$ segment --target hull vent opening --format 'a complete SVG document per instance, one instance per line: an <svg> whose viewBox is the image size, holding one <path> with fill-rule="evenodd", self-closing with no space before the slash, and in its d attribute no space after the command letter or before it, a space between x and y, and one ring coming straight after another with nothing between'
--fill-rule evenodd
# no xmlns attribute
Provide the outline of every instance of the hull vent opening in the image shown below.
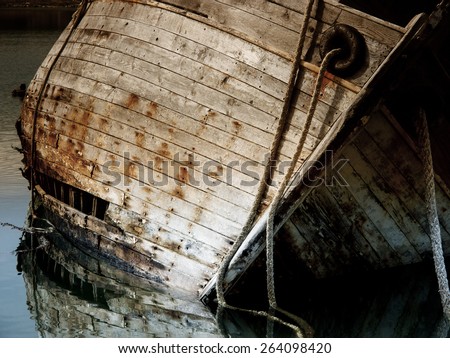
<svg viewBox="0 0 450 358"><path fill-rule="evenodd" d="M37 178L37 182L46 193L47 194L75 209L82 212L87 215L91 215L103 220L105 219L105 214L109 204L108 202L87 192L55 179L45 174L37 172L36 174Z"/></svg>

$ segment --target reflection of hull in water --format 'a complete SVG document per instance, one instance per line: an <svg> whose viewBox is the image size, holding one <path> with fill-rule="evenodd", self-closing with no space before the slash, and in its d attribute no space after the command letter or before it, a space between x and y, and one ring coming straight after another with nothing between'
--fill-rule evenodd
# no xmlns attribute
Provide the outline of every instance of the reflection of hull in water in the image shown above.
<svg viewBox="0 0 450 358"><path fill-rule="evenodd" d="M34 235L34 245L29 235L21 245L18 266L22 270L26 286L28 303L40 335L47 337L220 337L224 334L233 337L263 337L267 335L265 318L234 311L226 311L220 322L221 332L211 312L194 297L173 290L169 293L166 289L116 268L101 260L94 259L70 244L68 240L61 240L61 236L52 233L45 238ZM432 265L419 264L375 273L369 276L354 276L322 280L307 279L307 275L301 275L301 279L288 277L281 281L283 297L292 297L291 301L282 303L310 323L316 337L438 337L449 336L448 326L439 327L443 323L439 303L439 298ZM255 307L254 297L264 297L265 284L260 280L264 266L253 268L245 277L236 298L244 306ZM293 332L286 327L275 325L274 336L283 337L293 336ZM287 287L302 287L303 294L294 298ZM242 302L243 297L247 297L248 303Z"/></svg>
<svg viewBox="0 0 450 358"><path fill-rule="evenodd" d="M148 282L110 266L103 261L97 261L72 246L65 240L50 235L47 242L35 235L35 246L45 244L40 249L27 251L33 246L30 236L21 246L23 252L19 254L19 265L22 269L27 293L27 300L39 333L43 337L221 337L212 313L196 299L172 292L165 292L154 285L150 289Z"/></svg>

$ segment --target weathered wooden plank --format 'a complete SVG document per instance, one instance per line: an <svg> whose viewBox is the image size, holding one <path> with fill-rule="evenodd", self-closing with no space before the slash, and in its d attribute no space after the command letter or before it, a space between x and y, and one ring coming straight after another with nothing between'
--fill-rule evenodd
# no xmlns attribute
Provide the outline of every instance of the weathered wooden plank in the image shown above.
<svg viewBox="0 0 450 358"><path fill-rule="evenodd" d="M97 82L91 83L88 81L82 78L78 77L73 77L72 87L76 87L77 90L82 90L80 89L85 88L88 86L94 86L94 87L97 91L96 90L96 95L100 95L101 90L105 90L105 95L106 97L111 96L115 97L116 96L111 93L115 93L119 91L117 88L110 88L110 90L102 88L99 88L98 84ZM294 145L295 144L290 141L283 144L285 145L287 149L284 153L292 153L294 149ZM315 145L318 141L318 139L314 139L311 135L309 138L309 145L307 142L307 148L311 148L315 146ZM142 124L142 121L147 119L145 115L139 115L137 121L139 121L141 129L148 128ZM335 116L339 113L335 110L329 111L326 110L327 107L322 107L323 109L322 113L332 112L330 113L334 116ZM142 110L152 105L152 101L148 102L147 101L147 105L141 104ZM240 131L240 126L238 126L238 123L233 121L233 127ZM127 97L128 98L134 94L129 94L125 99L121 96L117 95L117 97L122 98L123 98L123 101L127 101ZM88 108L89 108L93 105L98 105L97 100L95 103L89 104ZM315 128L322 128L320 124L320 123L317 125L314 124ZM226 151L220 156L225 156L230 153ZM65 77L70 76L66 73L65 75L61 74L60 77ZM73 99L72 98L73 96L74 95L70 94L70 100L72 103ZM233 153L233 158L230 158L229 161L235 160L234 154ZM134 110L128 113L133 115ZM196 138L194 140L198 141L202 139ZM55 96L60 99L59 94ZM121 118L126 118L127 121L129 116L127 117L123 117ZM126 102L122 106L126 107ZM321 113L320 109L317 113ZM288 134L288 135L292 136L292 133ZM120 104L119 98L117 101ZM123 95L127 95L125 92ZM95 98L91 98L92 101ZM321 108L320 104L318 108ZM111 112L107 114L113 114ZM304 116L300 116L301 119ZM294 134L295 137L298 134ZM122 119L122 121L124 120L126 119ZM298 139L294 139L295 141ZM264 151L263 154L265 155ZM133 116L130 117L133 118ZM313 142L310 141L313 140ZM325 129L327 128L326 126ZM186 148L189 149L191 148Z"/></svg>
<svg viewBox="0 0 450 358"><path fill-rule="evenodd" d="M267 16L261 16L261 11L255 13L255 3L245 6L236 2L230 4L213 0L205 2L188 2L177 0L170 0L166 1L152 2L153 11L162 11L186 17L207 26L230 34L285 57L292 56L297 40L300 24L298 28L285 26L285 17L281 11L286 10L278 7L277 15L281 15L281 18L267 18ZM105 10L117 17L123 17L144 23L148 23L148 17L143 16L149 9L142 9L142 4L128 4L127 9L113 3ZM307 33L305 52L311 43L311 33ZM299 16L293 16L293 20L298 20ZM312 20L313 25L316 21Z"/></svg>
<svg viewBox="0 0 450 358"><path fill-rule="evenodd" d="M348 8L343 9L337 19L337 22L347 24L356 28L365 36L374 40L381 44L384 44L392 48L398 43L405 31L403 28L398 26L373 17L369 15L354 9L352 9Z"/></svg>
<svg viewBox="0 0 450 358"><path fill-rule="evenodd" d="M290 219L282 227L277 235L281 240L289 242L292 246L292 250L299 258L308 267L312 274L316 277L326 277L329 272L329 270L322 259L313 248L300 232L294 223Z"/></svg>
<svg viewBox="0 0 450 358"><path fill-rule="evenodd" d="M140 183L154 187L156 192L163 191L170 195L197 205L206 199L212 202L209 207L219 215L237 222L241 221L246 209L252 202L253 196L245 193L230 185L234 173L222 168L221 163L213 163L208 159L193 157L182 152L179 158L164 158L161 153L154 154L127 142L127 152L122 152L123 139L112 136L90 129L71 121L48 115L39 119L37 124L45 128L46 133L58 130L66 134L58 134L59 149L71 153L82 162L81 172L88 176L95 176L105 184L126 185L121 189L127 192L131 191L129 180L134 179ZM188 162L196 160L203 171L194 172L194 168ZM251 178L240 178L240 184L246 183L250 184L257 181ZM122 129L111 133L128 133ZM172 149L168 146L160 146L166 151ZM218 175L213 175L213 170L219 170ZM53 158L59 154L56 150L54 155L50 154ZM91 116L89 121L93 122L95 117ZM146 197L149 193L140 193ZM48 144L36 137L45 145ZM63 131L67 127L71 131Z"/></svg>
<svg viewBox="0 0 450 358"><path fill-rule="evenodd" d="M366 127L367 131L384 153L389 153L389 158L405 179L409 184L417 193L422 198L425 191L425 184L422 178L423 174L423 167L417 154L414 150L398 151L399 141L396 131L392 128L386 131L385 125L393 125L383 123L383 119L390 114L377 112L373 117ZM450 234L450 213L448 209L448 204L449 200L447 195L443 191L438 183L435 187L436 191L436 199L438 203L437 208L441 229L445 231ZM450 246L447 242L444 250L449 250Z"/></svg>
<svg viewBox="0 0 450 358"><path fill-rule="evenodd" d="M223 72L222 66L216 69L195 60L187 59L158 46L140 44L139 46L127 45L127 51L130 55L118 51L117 47L113 49L108 47L109 41L105 43L106 48L100 47L98 43L93 46L89 44L80 44L78 39L76 44L70 44L64 56L94 62L131 74L140 78L150 79L155 74L164 77L164 70L175 71L179 74L211 88L211 95L217 91L228 94L235 99L246 103L267 113L276 116L281 112L281 101L283 96L272 97L263 92L270 86L258 80L258 87L248 84L240 79L240 73L228 74ZM333 82L333 76L328 76L322 88L320 102L342 110L346 108L353 99L354 94ZM297 87L306 94L312 93L316 75L305 69L300 76ZM305 95L303 94L295 105L295 107L306 113L305 102L307 105L309 97L302 101ZM62 63L59 67L71 73L76 73L76 70L69 71L71 63ZM279 88L276 92L283 92L287 86L283 83L279 83ZM143 60L146 56L150 59ZM79 67L75 62L75 68Z"/></svg>
<svg viewBox="0 0 450 358"><path fill-rule="evenodd" d="M83 69L83 75L88 78L96 79L96 76L107 76L116 77L116 71L129 74L176 93L177 86L172 86L171 81L178 82L178 86L187 88L195 84L208 87L212 97L224 95L237 101L246 103L250 107L259 109L273 116L280 112L282 103L275 98L266 94L259 89L253 87L241 81L236 75L230 76L197 61L187 59L175 53L167 51L160 47L146 45L148 59L137 58L134 53L129 54L115 50L100 47L96 45L87 45L76 43L65 50L64 57L59 62L58 69L74 74L82 74L77 72L82 60L87 61L83 66L92 66ZM102 66L98 66L94 64L99 62ZM97 72L102 67L102 73ZM128 52L133 52L131 47ZM107 71L103 66L108 66Z"/></svg>
<svg viewBox="0 0 450 358"><path fill-rule="evenodd" d="M326 71L320 90L320 96L319 101L333 108L341 111L345 111L355 98L357 92L359 92L360 88L348 88L350 85L339 82L337 77ZM317 76L317 72L310 68L305 67L299 72L296 87L296 89L301 91L302 93L311 94L313 93ZM301 105L301 102L296 102L295 107L301 110L306 111Z"/></svg>
<svg viewBox="0 0 450 358"><path fill-rule="evenodd" d="M276 78L283 79L287 82L289 75L289 62L279 56L248 41L204 23L198 21L175 13L152 7L151 11L141 11L136 7L132 17L134 20L130 22L130 18L111 18L105 15L104 10L93 6L83 19L83 23L79 28L88 28L94 30L102 30L106 32L132 34L132 37L144 40L148 37L152 36L152 27L156 27L185 37L189 37L191 41L203 44L208 44L209 47L230 57L262 71Z"/></svg>
<svg viewBox="0 0 450 358"><path fill-rule="evenodd" d="M155 101L158 103L161 95L174 96L180 100L174 102L172 99L172 103L178 103L181 105L189 101L182 93L178 96L174 92L165 90L164 87L155 86L148 82L128 75L122 75L121 82L123 87L127 88L134 82L145 87L134 87L139 89L141 93L131 93L110 85L94 80L60 71L54 70L52 73L52 81L57 82L63 78L68 78L67 87L81 93L90 95L94 98L98 98L127 108L133 110L128 104L131 95L137 96L146 99L150 104ZM274 128L276 120L273 116L272 119L262 112L253 112L250 118L244 115L240 110L240 105L237 101L230 99L231 107L227 100L215 104L214 99L219 99L214 97L202 101L210 103L200 103L206 110L211 109L215 112L219 112L229 117L232 117L240 123L244 122L253 125L259 126L261 130L268 132ZM201 93L208 97L210 91L203 89ZM198 103L194 99L191 107L196 107ZM135 100L134 105L138 105L140 98ZM264 123L263 117L268 118L268 122ZM229 121L229 127L234 128L234 125ZM147 105L147 109L143 114L149 113L149 109ZM158 96L154 96L156 92L160 92ZM201 100L199 93L195 95Z"/></svg>
<svg viewBox="0 0 450 358"><path fill-rule="evenodd" d="M352 231L360 232L375 252L382 267L393 267L401 264L401 261L398 255L385 239L366 212L361 208L353 196L348 187L340 185L330 185L326 188L332 195L344 212L345 216L352 224Z"/></svg>
<svg viewBox="0 0 450 358"><path fill-rule="evenodd" d="M188 133L192 133L202 138L215 138L215 143L222 144L231 152L242 155L254 160L251 155L261 155L258 151L251 151L256 147L266 148L270 142L272 134L258 130L253 127L248 127L245 123L238 121L232 121L227 116L182 98L176 98L167 92L167 96L172 98L160 100L160 104L141 98L139 106L142 110L147 107L146 113L131 111L120 103L115 105L105 100L75 91L69 88L57 87L52 86L52 91L67 90L70 94L70 101L64 104L78 107L82 110L90 111L103 115L107 115L119 123L123 123L134 129L154 135L147 127L152 126L166 127L166 131L176 128ZM184 103L186 107L186 114L178 112L173 110L181 107ZM252 142L248 141L249 133L253 135ZM148 119L155 117L158 121L154 123ZM188 116L189 112L193 112L194 118ZM173 109L168 108L163 105L171 106ZM27 102L27 106L34 104ZM119 92L126 96L124 91ZM185 148L192 150L191 146ZM128 92L128 97L132 96ZM62 111L65 109L57 109Z"/></svg>
<svg viewBox="0 0 450 358"><path fill-rule="evenodd" d="M134 198L138 198L143 202L152 203L151 208L147 209L147 216L151 217L151 212L155 212L152 207L156 205L161 209L184 218L190 222L203 226L217 233L224 233L224 235L237 235L246 217L245 213L239 220L233 221L220 215L220 212L212 212L209 206L213 205L208 198L199 196L197 205L187 202L172 194L163 192L158 192L152 188L144 185L132 177L125 178L126 183L116 185L126 193L132 193ZM138 208L128 208L134 211L142 213ZM178 188L175 190L183 191L183 188ZM99 178L94 173L93 178Z"/></svg>
<svg viewBox="0 0 450 358"><path fill-rule="evenodd" d="M310 227L315 231L310 232L310 237L315 238L322 246L323 253L327 256L331 255L336 256L336 267L331 271L335 274L342 273L350 270L367 268L367 261L361 253L360 248L356 240L351 240L352 234L343 222L345 219L340 218L337 214L333 198L327 194L326 187L322 185L312 192L299 208L297 217L300 221L300 226L304 220L309 220L311 223ZM366 255L372 255L370 251Z"/></svg>
<svg viewBox="0 0 450 358"><path fill-rule="evenodd" d="M84 229L84 226L72 224L71 217L63 217L62 213L55 211L53 207L53 210L46 210L46 218L57 225L58 229L70 236L70 238L76 241L78 245L82 245L86 249L91 248L93 254L104 259L113 259L112 262L122 268L128 267L132 267L134 273L158 283L165 285L167 268L142 252L138 252L134 250L126 245L112 242L109 238ZM81 213L67 206L65 208L71 212L73 218ZM191 281L189 285L192 289L196 283ZM81 218L86 217L83 213Z"/></svg>
<svg viewBox="0 0 450 358"><path fill-rule="evenodd" d="M232 77L236 77L256 89L276 98L282 99L284 94L287 78L281 79L276 78L268 74L262 69L258 69L239 61L216 50L207 46L207 44L198 43L186 37L156 27L152 29L152 35L145 38L138 34L128 35L87 28L76 30L77 35L75 39L76 43L93 44L107 49L118 50L124 47L128 53L137 57L151 61L147 53L157 54L160 48L186 58L203 64L211 68L219 70L226 75ZM288 72L290 62L283 60L285 69L284 72ZM114 45L120 43L120 48ZM72 47L72 42L67 45ZM54 55L51 51L50 55Z"/></svg>
<svg viewBox="0 0 450 358"><path fill-rule="evenodd" d="M320 5L324 7L320 12L321 17L321 21L327 24L334 24L340 13L341 9L337 2L329 1L325 1ZM285 8L299 13L303 13L306 8L307 0L266 0L271 3L277 4ZM313 17L317 17L317 6L313 8Z"/></svg>
<svg viewBox="0 0 450 358"><path fill-rule="evenodd" d="M255 135L257 134L255 128L248 128L243 122L233 121L211 110L206 110L198 113L203 116L196 120L151 101L141 98L135 98L141 103L134 105L133 111L121 105L115 105L109 102L63 87L51 85L49 92L57 93L63 91L70 95L70 102L62 101L56 94L42 101L50 108L44 108L45 111L51 111L56 115L70 119L80 117L85 113L89 113L90 121L89 126L101 131L111 130L112 121L116 126L125 125L140 135L152 137L156 135L162 140L167 140L168 136L173 137L172 142L186 150L196 152L206 146L205 153L208 157L212 153L224 152L217 156L227 160L222 155L227 155L234 160L239 159L243 161L248 160L263 162L264 158L260 150L269 144L271 137L270 133L257 132L264 134L252 140L260 139L260 143L253 143L238 137L239 133L250 131ZM192 143L206 142L196 150L182 137L188 135L194 136ZM215 127L218 117L222 117L226 131ZM142 137L143 141L142 145L147 145L147 149L152 149L146 138ZM127 98L131 98L132 94L120 93ZM147 114L140 113L147 109ZM98 126L100 120L102 125ZM30 106L30 111L34 110Z"/></svg>
<svg viewBox="0 0 450 358"><path fill-rule="evenodd" d="M301 107L299 106L301 109L302 107L305 112L305 107L307 107L304 103ZM307 81L305 83L307 84L311 82ZM319 109L318 113L320 114L321 111ZM314 130L311 132L314 133ZM320 109L320 104L319 107ZM105 57L107 57L106 55ZM168 97L170 97L169 95Z"/></svg>
<svg viewBox="0 0 450 358"><path fill-rule="evenodd" d="M295 134L298 135L298 134L299 133ZM71 97L72 97L72 96L71 95ZM231 159L230 158L230 160L231 160Z"/></svg>
<svg viewBox="0 0 450 358"><path fill-rule="evenodd" d="M311 212L310 214L305 207L301 206L297 211L293 213L290 219L291 221L296 227L304 241L306 241L316 252L319 259L326 268L326 272L336 272L338 269L343 267L345 259L342 258L333 252L336 247L334 239L330 236L326 235L328 232L325 233L322 227L317 227L317 221Z"/></svg>
<svg viewBox="0 0 450 358"><path fill-rule="evenodd" d="M360 175L353 167L352 162L352 158L342 156L341 159L348 159L349 163L342 167L340 172L349 185L349 189L357 202L368 215L391 246L398 252L403 264L407 264L420 261L420 256L397 225L388 214L385 209L373 193L369 187L365 184Z"/></svg>
<svg viewBox="0 0 450 358"><path fill-rule="evenodd" d="M269 21L263 17L254 15L252 12L246 11L239 6L234 6L233 2L229 3L225 3L221 1L208 1L206 2L200 2L196 3L197 10L208 16L208 20L218 22L222 27L233 29L235 32L244 34L246 38L252 38L265 43L268 47L272 47L278 50L292 54L297 41L300 25L296 32L287 27L281 25L274 21ZM172 3L185 5L186 1L174 0L169 0L168 3ZM306 45L305 52L308 50Z"/></svg>
<svg viewBox="0 0 450 358"><path fill-rule="evenodd" d="M154 221L159 222L176 230L187 234L199 241L203 242L219 250L226 252L225 247L228 247L232 245L233 241L238 235L238 231L220 233L211 228L198 224L196 220L184 219L179 212L175 211L175 209L167 211L138 198L130 195L125 197L125 203L124 207L138 214ZM203 215L204 210L200 207L192 214L199 216Z"/></svg>
<svg viewBox="0 0 450 358"><path fill-rule="evenodd" d="M388 22L342 4L335 0L323 0L323 21L328 24L333 24L339 20L341 16L347 17L350 25L356 26L362 22L362 23L368 27L374 26L379 32L386 33L386 36L394 36L393 33L403 32L405 31L403 27ZM267 0L276 3L299 12L303 12L306 6L307 0ZM380 40L383 40L382 36Z"/></svg>
<svg viewBox="0 0 450 358"><path fill-rule="evenodd" d="M40 171L49 175L60 181L65 182L70 185L81 188L93 195L101 198L107 201L118 205L122 205L124 201L124 193L114 188L92 179L88 176L84 175L79 172L72 170L72 163L76 162L70 157L70 165L65 161L67 157L55 155L51 158L63 164L56 164L49 160L41 158L39 154L42 151L45 157L47 151L54 151L49 147L39 143L36 149L36 170ZM84 162L82 162L77 165L80 172ZM31 148L24 148L29 152Z"/></svg>
<svg viewBox="0 0 450 358"><path fill-rule="evenodd" d="M128 211L111 203L107 212L107 222L111 222L120 221L120 226L125 232L133 234L167 249L171 250L211 268L215 268L217 264L217 257L221 255L221 252L209 245L193 238L186 233L176 232L169 227L155 222L135 213Z"/></svg>
<svg viewBox="0 0 450 358"><path fill-rule="evenodd" d="M315 197L319 197L318 205L325 207L324 211L329 219L329 224L332 230L336 232L337 236L342 240L342 245L347 246L353 257L349 261L349 266L353 267L370 270L382 268L380 262L380 258L370 243L354 222L349 218L349 214L345 209L346 207L344 203L336 201L336 199L329 190L329 185L323 185L315 191ZM340 186L340 184L336 183L331 186Z"/></svg>
<svg viewBox="0 0 450 358"><path fill-rule="evenodd" d="M245 195L241 199L247 198L251 201L251 195L244 192L237 187L242 184L244 189L250 192L255 191L251 185L258 177L258 168L256 162L246 161L230 163L230 167L220 169L221 163L217 162L210 158L206 158L192 150L178 149L172 145L165 142L161 143L156 140L157 148L156 153L153 154L142 148L138 147L134 144L129 146L129 159L134 162L139 166L148 167L150 171L155 171L155 175L154 179L159 183L165 182L158 173L165 174L169 174L170 180L180 182L180 171L176 172L177 165L173 164L175 159L179 164L180 170L187 170L181 168L190 168L189 160L197 160L199 168L195 171L194 175L197 181L181 180L187 184L193 184L201 186L204 191L217 192L225 200L230 200L234 195L223 195L222 191L229 192L240 195ZM116 160L123 165L123 161L127 159L126 154L123 150L120 138L111 137L103 133L92 131L87 131L83 139L75 133L73 134L77 140L81 140L79 147L80 149L85 141L91 141L93 145L106 151L96 162L100 164L106 164ZM247 172L243 171L244 175L233 167L241 168L242 165ZM179 157L168 154L169 153L179 153ZM74 124L67 121L69 125L78 128ZM106 152L111 152L114 156L108 156ZM165 168L164 162L166 162L168 169ZM221 181L227 185L220 185ZM189 157L191 153L195 158ZM123 128L117 134L125 130ZM147 158L143 162L141 158ZM134 136L135 132L130 134ZM79 153L83 153L81 149ZM196 165L192 165L195 169Z"/></svg>
<svg viewBox="0 0 450 358"><path fill-rule="evenodd" d="M413 217L421 226L426 233L428 226L426 216L425 203L423 199L407 181L397 167L391 160L390 153L384 153L377 145L368 133L364 130L359 134L354 143L362 153L364 153L371 158L371 163L377 171L389 185L390 190L392 190L400 201L403 208L408 211L407 215ZM444 242L450 242L449 236L446 230L442 230L441 234ZM410 148L403 145L402 141L397 141L399 151L410 150ZM423 240L426 246L430 246L428 240Z"/></svg>
<svg viewBox="0 0 450 358"><path fill-rule="evenodd" d="M52 81L58 82L59 78L68 77L71 79L69 88L78 91L90 92L94 90L96 95L89 100L97 99L94 103L87 105L85 103L79 105L90 108L93 104L97 106L106 105L110 101L114 101L114 103L123 108L111 108L108 113L111 118L115 111L123 112L128 108L128 114L138 113L133 116L117 117L118 121L129 123L134 124L134 127L139 127L149 132L148 127L143 125L143 121L148 122L147 114L152 114L159 123L154 123L150 122L149 124L167 126L167 116L169 116L171 126L178 126L184 121L176 121L180 116L189 122L181 125L184 132L188 130L187 126L192 120L186 116L188 107L185 107L185 113L181 114L181 105L188 104L186 98L182 96L177 96L172 92L163 90L159 87L149 88L147 82L147 91L167 92L165 99L160 99L161 94L153 98L151 94L144 94L144 98L122 90L117 87L109 86L103 83L100 87L98 82L81 77L64 73L54 70L53 72L55 77ZM205 131L207 128L205 124L216 123L216 117L222 117L227 123L229 134L224 133L217 137L218 141L223 138L225 142L221 147L222 152L221 157L232 155L230 161L234 160L237 153L242 153L244 148L240 147L239 144L246 145L248 144L235 138L245 132L247 137L252 135L254 142L264 130L263 134L267 139L258 143L264 147L268 147L271 142L273 134L272 133L274 124L268 124L264 127L259 129L251 125L257 122L250 121L246 126L244 115L240 114L238 120L233 120L232 118L226 119L230 114L216 111L212 104L203 107L199 110L197 102L192 102L190 106L195 112L190 117L197 117L194 125L201 127L193 134L197 134L193 140L198 141L203 141L203 135L200 139L197 131ZM340 112L334 109L330 109L327 105L319 104L317 107L317 118L327 118L328 123L332 123ZM294 150L296 139L292 132L287 132L288 140L286 150L281 153L289 157ZM324 125L319 121L314 121L312 133L322 136L328 125ZM305 119L306 114L300 111L295 111L296 126L301 126ZM306 146L309 149L313 148L319 139L312 135L308 135ZM235 155L224 150L223 146L229 146L236 145ZM302 94L304 103L301 108L305 108L308 106L309 96ZM133 109L126 107L133 95L134 100ZM265 153L260 151L256 151L260 156L259 161L264 158ZM163 106L157 112L156 107L161 107L158 102L163 102ZM166 130L162 130L165 136L170 129L166 127ZM70 103L74 101L73 94L70 94ZM146 98L151 98L156 99L158 103L151 100ZM59 95L55 95L58 99L62 99ZM172 110L164 106L172 106ZM159 133L152 132L152 136ZM104 105L99 101L107 102ZM130 77L127 81L133 81ZM187 143L184 139L182 142ZM214 110L210 110L212 106ZM97 100L100 96L100 101Z"/></svg>
<svg viewBox="0 0 450 358"><path fill-rule="evenodd" d="M396 195L389 182L389 178L386 182L375 169L371 164L374 157L366 157L357 149L353 145L349 145L343 151L343 155L350 159L352 166L386 211L395 223L420 255L430 252L431 246L429 240L425 239L427 235L422 226L409 213ZM420 201L413 204L418 205ZM379 153L374 153L376 157Z"/></svg>
<svg viewBox="0 0 450 358"><path fill-rule="evenodd" d="M175 274L182 273L182 275L188 275L191 277L202 277L206 281L211 275L213 270L217 264L213 261L206 264L202 263L197 258L202 256L200 252L196 252L194 256L192 251L189 256L181 250L181 245L176 243L189 238L184 237L175 239L170 247L162 246L159 241L150 241L145 239L144 235L140 235L139 227L142 227L142 221L140 226L135 225L131 230L126 230L130 227L121 227L121 230L116 230L104 222L92 217L85 218L80 216L80 220L78 220L77 224L83 226L82 220L84 220L84 227L109 239L114 242L121 244L126 243L129 248L140 253L147 255L153 260L167 267L171 274ZM205 245L200 245L204 249L208 247ZM110 211L110 218L112 221L112 214ZM212 251L210 246L207 250ZM217 252L215 252L216 259L217 261ZM208 255L206 249L204 254ZM195 246L199 246L197 241Z"/></svg>
<svg viewBox="0 0 450 358"><path fill-rule="evenodd" d="M132 64L133 69L128 71L132 77L130 79L136 81L135 76L140 80L154 77L153 75L162 76L157 82L150 80L148 86L156 86L160 89L167 90L169 95L173 96L177 93L184 98L188 98L195 82L195 90L209 96L218 102L224 93L226 105L221 108L213 107L212 103L208 104L202 103L200 98L191 98L197 103L209 108L213 108L223 114L233 117L242 122L269 132L274 128L274 116L281 112L281 102L262 98L258 102L258 93L238 80L233 88L233 80L226 76L217 75L215 79L206 74L198 78L193 79L176 75L172 80L174 75L171 71L166 72L156 65L150 65L148 72L141 72L133 68L139 68L143 71L149 63L130 57L128 63ZM128 66L124 66L121 61L126 60L126 55L120 54L109 54L108 72L105 72L105 68L75 60L68 62L63 60L58 67L74 74L100 81L105 84L109 84L112 80L114 85L118 88L126 89L127 77L123 74ZM316 119L329 125L335 118L337 110L329 110L329 106L321 101L318 105L316 111ZM297 102L295 107L305 114L310 100L310 95L302 93L296 96ZM182 66L185 70L187 76L192 66L186 67L182 64L175 62L172 67ZM237 106L238 115L233 116L232 107ZM180 87L186 87L186 92L180 92ZM161 98L161 93L153 95L157 99ZM120 73L110 70L115 68L120 69ZM252 109L263 111L252 114ZM205 73L205 70L198 69L197 73ZM250 106L240 104L242 100ZM206 87L203 91L201 81ZM299 113L299 116L305 117L307 115ZM308 81L311 89L312 81ZM217 91L223 86L222 92ZM183 73L182 69L176 71ZM118 62L113 62L116 57Z"/></svg>
<svg viewBox="0 0 450 358"><path fill-rule="evenodd" d="M209 82L206 78L210 75L206 75L199 78L195 78L191 86L204 82L210 97L216 99L225 93L232 96L226 100L230 107L221 114L230 115L227 112L231 106L237 105L237 101L248 98L248 102L252 107L262 111L273 116L278 114L281 110L279 101L272 102L262 98L260 102L258 100L258 94L241 82L235 84L241 89L233 88L233 80L228 77L218 77ZM58 67L73 74L96 80L106 84L119 75L110 70L116 68L121 68L123 73L126 66L121 65L120 62L108 64L108 70L104 75L105 78L100 78L99 73L106 71L104 67L73 59L63 59ZM161 89L166 90L173 96L178 90L176 84L182 81L174 78L176 88L169 88L169 81L164 72L157 67L150 68L148 73L141 73L135 70L129 69L130 75L139 77L139 79L151 77L151 74L156 74L161 77L160 83L154 84ZM316 111L317 115L314 121L315 127L321 126L321 122L325 122L326 126L332 123L340 111L334 109L330 109L328 105L320 102L317 107ZM305 121L307 108L310 100L310 96L303 93L297 95L297 106L300 110L297 115ZM255 114L261 119L257 124L253 121L247 121L247 124L263 130L273 128L273 118L270 122L264 123L264 115ZM131 56L128 62L133 64L132 67L144 69L146 62L136 63L140 62ZM113 80L114 85L119 89L126 88L126 82L122 84L123 74L120 80ZM247 117L244 109L238 119L240 124L245 125L244 118L252 119L252 115ZM308 137L308 141L314 141L314 135L316 132L313 128ZM221 93L217 91L223 84L225 79L227 90ZM120 55L118 61L126 60L126 55ZM133 109L138 111L139 103L134 103ZM110 54L109 58L113 61L114 55ZM198 69L197 73L202 73L203 70ZM159 99L162 93L154 97ZM168 73L168 77L172 77L172 73ZM187 74L189 68L185 68ZM291 141L293 140L288 136Z"/></svg>
<svg viewBox="0 0 450 358"><path fill-rule="evenodd" d="M278 99L283 99L286 85L285 81L281 81L269 75L264 71L259 70L233 59L202 44L192 41L188 38L173 34L163 29L154 28L151 36L144 40L115 33L107 33L103 31L87 29L83 29L77 30L76 43L91 44L108 49L114 50L118 50L117 46L111 45L118 43L125 48L127 53L139 58L151 61L153 57L158 56L161 49L174 53L201 63L208 67L216 69L229 76L238 78L258 90L266 93ZM310 81L299 81L303 89L306 93L310 93L313 89L305 86L310 84ZM307 66L302 72L309 70L317 73L319 70L306 63L302 62L303 65ZM329 77L334 81L341 82L339 78ZM326 101L326 96L322 96L321 101ZM165 66L164 62L159 61L161 66ZM68 46L73 46L73 43L69 42ZM288 69L290 64L288 61L286 65ZM102 59L107 62L107 57Z"/></svg>
<svg viewBox="0 0 450 358"><path fill-rule="evenodd" d="M290 29L299 33L304 16L298 12L279 5L274 2L266 0L217 0L216 2L229 5L250 13L258 17L274 23L280 26ZM317 25L317 20L311 17L309 24L307 35L312 36ZM179 2L183 0L175 0Z"/></svg>

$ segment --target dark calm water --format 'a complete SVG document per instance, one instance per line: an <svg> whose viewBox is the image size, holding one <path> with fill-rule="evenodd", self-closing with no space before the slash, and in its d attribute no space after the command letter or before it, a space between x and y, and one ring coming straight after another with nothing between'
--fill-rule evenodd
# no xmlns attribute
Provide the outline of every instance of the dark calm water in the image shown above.
<svg viewBox="0 0 450 358"><path fill-rule="evenodd" d="M17 230L0 225L0 337L213 337L222 335L210 311L194 300L163 291L94 259L51 234L45 240L42 235L24 236ZM428 337L448 335L448 331L440 332L441 311L432 265L426 264L366 276L315 282L302 281L284 286L295 291L297 286L302 293L300 301L286 302L294 312L308 321L319 337ZM50 48L59 35L60 30L8 30L0 28L0 221L23 227L26 221L30 194L20 171L22 155L12 148L21 146L14 126L19 115L21 99L11 96L11 91L22 83L28 84ZM233 337L264 336L266 324L249 315L242 315L232 312L225 315L226 321L220 327ZM289 336L285 329L274 327L280 336ZM62 245L46 244L48 240L59 241ZM252 305L251 298L244 305Z"/></svg>
<svg viewBox="0 0 450 358"><path fill-rule="evenodd" d="M29 83L46 54L59 35L59 31L20 31L0 30L0 221L20 226L24 225L30 197L26 181L22 178L20 170L22 155L12 148L21 146L15 130L15 123L19 115L21 103L20 98L11 96L11 91L22 83ZM18 245L21 236L21 232L0 226L0 337L36 337L35 324L28 309L23 278L18 273L16 269L16 257L14 252Z"/></svg>

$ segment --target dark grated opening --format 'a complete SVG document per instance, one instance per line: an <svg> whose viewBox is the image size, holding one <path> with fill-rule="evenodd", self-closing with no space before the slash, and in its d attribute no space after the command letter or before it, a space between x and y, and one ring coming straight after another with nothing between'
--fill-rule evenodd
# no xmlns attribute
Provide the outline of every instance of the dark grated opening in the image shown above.
<svg viewBox="0 0 450 358"><path fill-rule="evenodd" d="M79 211L83 212L85 214L94 216L101 220L105 220L105 214L109 204L108 202L87 192L60 181L38 171L36 174L37 185L38 183L44 191L49 195Z"/></svg>

